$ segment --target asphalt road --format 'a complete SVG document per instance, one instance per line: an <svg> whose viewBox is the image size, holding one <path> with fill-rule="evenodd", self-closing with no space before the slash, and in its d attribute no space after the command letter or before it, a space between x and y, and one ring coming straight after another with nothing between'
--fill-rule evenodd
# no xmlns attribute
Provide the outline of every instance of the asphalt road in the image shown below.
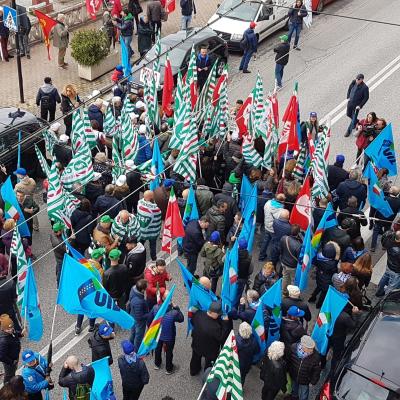
<svg viewBox="0 0 400 400"><path fill-rule="evenodd" d="M360 116L372 110L393 123L395 136L399 125L397 94L400 64L399 60L383 69L400 54L398 39L399 27L388 26L327 16L319 16L314 19L311 29L304 28L301 38L301 52L292 51L284 77L284 88L279 94L280 109L282 115L295 81L299 81L299 93L301 117L305 119L310 111L317 111L320 118L332 114L331 159L339 152L346 156L345 166L350 167L355 159L355 139L342 137L349 121L342 113L348 85L358 72L364 72L367 83L372 77L370 99ZM186 322L178 326L174 363L180 367L172 376L165 376L165 370L154 371L151 356L146 361L151 376L150 384L145 387L141 400L158 400L167 394L176 399L196 399L201 387L200 377L191 378L188 371L191 351L191 339L186 337ZM35 264L35 272L38 285L45 328L43 339L38 343L23 343L23 347L45 352L45 347L49 342L51 324L57 292L55 281L55 262L52 254L42 257L51 247L49 241L50 228L45 211L39 215L40 232L34 232L34 252L40 260ZM252 61L249 68L253 73L245 76L237 71L241 56L232 55L230 61L230 80L229 97L232 103L239 98L245 98L254 85L256 72L262 74L265 90L272 90L274 85L274 56L272 49L278 39L280 32L261 43L257 60ZM53 377L56 382L62 363L68 354L75 354L85 363L90 362L90 352L87 342L87 328L76 338L73 331L76 317L66 314L59 306L54 331L54 368ZM376 0L339 0L326 8L326 12L390 21L400 21L400 11L395 0L386 0L378 9ZM260 399L261 385L257 368L253 368L246 381L243 396L247 399ZM177 286L173 302L186 311L187 300L176 262L172 262L169 269ZM118 330L117 337L113 342L113 353L115 361L120 353L120 341L129 337L129 332ZM122 398L119 372L114 364L112 368L117 398ZM256 272L260 268L257 261L258 252L256 240L254 261ZM53 392L53 399L61 399L61 390L58 386Z"/></svg>

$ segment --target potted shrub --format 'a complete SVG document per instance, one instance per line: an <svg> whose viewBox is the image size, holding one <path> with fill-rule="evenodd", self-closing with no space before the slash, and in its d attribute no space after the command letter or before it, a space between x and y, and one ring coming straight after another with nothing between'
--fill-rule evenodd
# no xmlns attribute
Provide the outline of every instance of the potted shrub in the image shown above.
<svg viewBox="0 0 400 400"><path fill-rule="evenodd" d="M78 64L78 75L82 78L91 81L115 68L115 54L110 54L109 42L106 34L102 31L93 29L88 30L80 30L75 33L71 41L71 54Z"/></svg>

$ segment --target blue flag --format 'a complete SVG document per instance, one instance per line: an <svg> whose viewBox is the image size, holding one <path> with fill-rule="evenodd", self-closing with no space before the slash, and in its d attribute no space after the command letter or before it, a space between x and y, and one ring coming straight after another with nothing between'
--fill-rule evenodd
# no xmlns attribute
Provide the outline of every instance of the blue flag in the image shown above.
<svg viewBox="0 0 400 400"><path fill-rule="evenodd" d="M242 217L244 222L243 227L239 235L239 238L245 238L248 244L247 249L251 253L253 245L256 225L257 196L257 189L256 185L254 185L248 197L248 200L245 207Z"/></svg>
<svg viewBox="0 0 400 400"><path fill-rule="evenodd" d="M112 376L108 361L109 356L108 356L91 363L92 368L94 369L95 375L93 383L90 394L90 400L115 400L115 396L114 394Z"/></svg>
<svg viewBox="0 0 400 400"><path fill-rule="evenodd" d="M368 146L364 151L365 153L373 162L379 169L383 168L387 168L389 172L389 176L393 176L397 175L396 151L395 153L393 134L391 122L383 130Z"/></svg>
<svg viewBox="0 0 400 400"><path fill-rule="evenodd" d="M245 174L243 176L241 184L239 207L242 212L244 212L245 207L249 200L250 200L251 192L252 192L253 186L250 181Z"/></svg>
<svg viewBox="0 0 400 400"><path fill-rule="evenodd" d="M306 231L298 262L296 270L295 280L295 284L300 288L300 291L304 291L308 285L308 278L312 265L313 253L313 249L311 239L311 225L309 225Z"/></svg>
<svg viewBox="0 0 400 400"><path fill-rule="evenodd" d="M320 221L317 228L314 233L311 240L312 249L311 258L314 258L318 251L321 241L324 232L328 229L337 226L338 224L335 211L333 209L332 203L328 203L328 204Z"/></svg>
<svg viewBox="0 0 400 400"><path fill-rule="evenodd" d="M21 313L27 322L29 335L28 336L29 340L36 341L40 341L42 337L43 333L43 322L40 307L37 288L33 269L31 263L31 259L29 258L25 285L21 309Z"/></svg>
<svg viewBox="0 0 400 400"><path fill-rule="evenodd" d="M200 216L198 211L197 204L195 196L195 191L193 187L193 185L191 185L189 191L188 197L187 198L183 217L182 222L183 222L183 226L186 227L188 223L189 222L193 220L198 220ZM182 247L183 243L183 238L179 237L177 240L178 245Z"/></svg>
<svg viewBox="0 0 400 400"><path fill-rule="evenodd" d="M193 282L195 279L193 275L179 259L177 259L177 262L181 272L185 287L187 291L188 295L190 295L190 292Z"/></svg>
<svg viewBox="0 0 400 400"><path fill-rule="evenodd" d="M123 67L124 73L124 77L128 77L129 75L129 82L132 82L131 67L128 48L127 48L125 43L121 35L120 36L121 58L121 63Z"/></svg>
<svg viewBox="0 0 400 400"><path fill-rule="evenodd" d="M232 310L232 308L237 307L238 298L237 294L238 284L238 241L236 240L231 250L227 250L225 258L223 272L222 287L221 291L222 307L223 313L226 314Z"/></svg>
<svg viewBox="0 0 400 400"><path fill-rule="evenodd" d="M25 222L25 218L22 212L19 204L16 198L11 181L10 177L1 185L1 196L4 202L4 209L6 218L11 218L15 220L18 226L19 234L20 232L21 237L30 237L31 235L27 223Z"/></svg>
<svg viewBox="0 0 400 400"><path fill-rule="evenodd" d="M261 298L251 325L256 339L259 345L260 351L253 359L253 362L256 362L262 358L270 344L274 341L279 340L280 335L281 315L282 283L282 279L279 279L270 289L265 292ZM264 311L265 307L268 311L269 319L268 329L265 325Z"/></svg>
<svg viewBox="0 0 400 400"><path fill-rule="evenodd" d="M144 357L157 347L158 341L161 333L162 327L162 322L165 315L171 302L172 298L176 285L173 285L168 295L158 310L154 318L146 332L144 336L141 344L137 353L138 357Z"/></svg>
<svg viewBox="0 0 400 400"><path fill-rule="evenodd" d="M160 175L164 170L164 163L160 150L158 141L157 139L153 141L153 152L151 164L151 172L155 177L150 183L150 190L154 191L156 188L160 186Z"/></svg>
<svg viewBox="0 0 400 400"><path fill-rule="evenodd" d="M80 263L67 254L65 254L63 262L59 286L57 302L70 314L83 314L90 318L103 318L108 321L116 323L125 329L129 329L133 326L135 322L132 316L122 310L118 306L93 273L85 265Z"/></svg>
<svg viewBox="0 0 400 400"><path fill-rule="evenodd" d="M329 288L321 308L311 336L315 340L318 351L322 355L326 355L328 344L328 337L332 335L336 319L340 314L346 305L348 301L346 297L331 286Z"/></svg>
<svg viewBox="0 0 400 400"><path fill-rule="evenodd" d="M368 198L370 205L379 211L383 216L387 218L394 214L389 204L385 198L381 185L378 179L371 162L369 162L366 167L364 171L364 176L369 179L368 190Z"/></svg>

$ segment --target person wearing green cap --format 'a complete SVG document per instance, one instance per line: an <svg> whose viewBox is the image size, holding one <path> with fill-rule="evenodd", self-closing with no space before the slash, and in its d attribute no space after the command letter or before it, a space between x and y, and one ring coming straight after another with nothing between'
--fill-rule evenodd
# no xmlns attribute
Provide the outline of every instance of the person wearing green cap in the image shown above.
<svg viewBox="0 0 400 400"><path fill-rule="evenodd" d="M287 35L282 35L278 38L282 42L273 49L276 54L275 59L276 64L275 69L275 90L280 90L282 87L282 81L284 69L287 64L289 60L290 46L289 41Z"/></svg>
<svg viewBox="0 0 400 400"><path fill-rule="evenodd" d="M106 253L109 253L112 249L118 248L119 242L119 237L112 238L111 233L111 225L113 221L109 215L103 215L100 219L99 223L93 231L93 241L98 245L95 247L103 247L106 249Z"/></svg>
<svg viewBox="0 0 400 400"><path fill-rule="evenodd" d="M110 267L104 272L103 277L103 285L110 295L115 301L121 309L124 309L125 303L125 295L129 277L127 268L124 264L120 264L119 260L121 256L121 251L117 249L112 249L108 256L110 260Z"/></svg>
<svg viewBox="0 0 400 400"><path fill-rule="evenodd" d="M55 259L56 263L56 271L57 287L58 287L64 255L66 252L66 247L63 240L62 236L64 232L65 226L62 222L57 221L53 224L52 231L50 235L50 242L52 246Z"/></svg>

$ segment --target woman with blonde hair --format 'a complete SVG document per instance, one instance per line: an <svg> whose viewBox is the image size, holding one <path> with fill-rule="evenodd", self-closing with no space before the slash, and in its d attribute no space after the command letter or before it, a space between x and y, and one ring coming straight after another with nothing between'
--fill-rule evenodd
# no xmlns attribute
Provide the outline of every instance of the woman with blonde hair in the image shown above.
<svg viewBox="0 0 400 400"><path fill-rule="evenodd" d="M286 363L284 359L284 354L285 346L283 342L277 341L273 341L270 346L262 361L260 373L260 379L264 381L264 385L262 391L262 400L274 400L281 389L285 394L286 390L287 381L286 372Z"/></svg>
<svg viewBox="0 0 400 400"><path fill-rule="evenodd" d="M271 262L266 262L259 273L255 277L253 288L255 290L262 296L279 278L277 273L276 273L274 264Z"/></svg>
<svg viewBox="0 0 400 400"><path fill-rule="evenodd" d="M65 135L70 136L72 128L72 114L66 115L75 108L79 106L82 102L77 93L77 90L73 84L67 84L64 88L61 94L61 110L65 116L64 119L64 123L66 128Z"/></svg>

